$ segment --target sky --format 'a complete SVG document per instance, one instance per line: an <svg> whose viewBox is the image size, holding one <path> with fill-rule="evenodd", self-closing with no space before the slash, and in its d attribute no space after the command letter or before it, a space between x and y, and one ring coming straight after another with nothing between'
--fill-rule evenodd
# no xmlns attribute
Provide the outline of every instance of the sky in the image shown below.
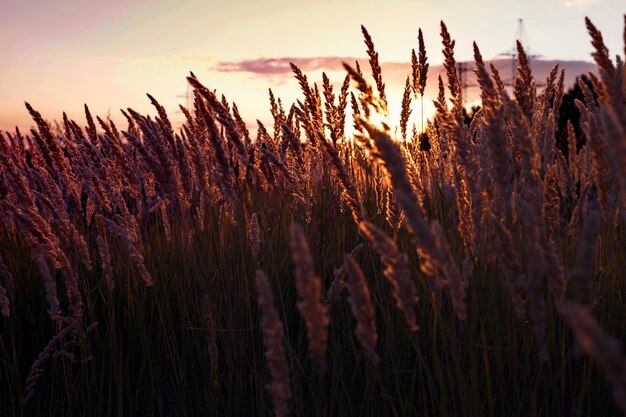
<svg viewBox="0 0 626 417"><path fill-rule="evenodd" d="M590 61L591 48L584 24L584 16L589 16L602 32L612 55L623 54L623 15L626 11L622 0L477 0L472 3L460 0L346 0L322 1L276 0L187 1L183 0L0 0L0 130L30 127L32 123L24 106L26 100L50 120L60 119L64 110L72 118L83 120L82 107L86 102L94 113L121 121L120 108L130 107L142 113L155 114L145 94L150 93L166 107L176 124L182 119L177 104L185 104L187 74L192 70L204 84L236 102L247 122L254 125L256 119L269 120L268 87L288 105L300 96L296 82L287 70L289 61L298 61L314 81L319 79L325 69L336 83L344 77L339 62L366 57L360 26L365 25L372 36L383 63L383 77L387 68L406 67L406 71L392 71L388 84L398 90L387 96L400 95L412 48L417 48L417 28L422 28L431 67L442 62L439 22L444 21L456 42L456 60L472 60L472 42L476 40L486 60L512 49L518 28L518 19L523 19L527 45L532 53L546 60ZM429 86L433 89L435 78L431 76Z"/></svg>

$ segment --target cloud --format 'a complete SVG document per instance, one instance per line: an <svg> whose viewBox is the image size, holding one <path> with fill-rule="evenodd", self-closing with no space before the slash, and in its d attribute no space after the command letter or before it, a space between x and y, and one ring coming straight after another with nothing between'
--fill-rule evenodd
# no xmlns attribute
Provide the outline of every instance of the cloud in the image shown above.
<svg viewBox="0 0 626 417"><path fill-rule="evenodd" d="M303 72L313 71L322 69L327 70L338 70L342 69L341 62L354 62L355 58L337 57L315 57L307 58L285 57L267 58L252 59L240 61L224 61L217 64L214 69L221 72L247 72L262 75L272 76L277 75L284 75L292 72L290 63L295 63Z"/></svg>
<svg viewBox="0 0 626 417"><path fill-rule="evenodd" d="M310 57L306 58L286 57L278 57L276 58L266 58L252 59L240 61L223 61L218 63L213 69L220 72L245 72L260 76L271 77L289 75L292 71L290 63L297 65L303 72L322 71L344 71L343 66L343 62L353 65L356 60L364 69L368 64L366 58L344 57ZM410 64L406 63L398 63L389 62L381 63L383 69L387 68L390 71L406 71Z"/></svg>
<svg viewBox="0 0 626 417"><path fill-rule="evenodd" d="M252 79L261 78L266 82L272 82L278 85L284 85L292 76L291 63L296 64L303 72L308 73L311 81L319 81L322 71L327 72L332 81L337 82L341 80L345 73L342 63L345 62L353 65L357 60L364 73L369 74L369 64L367 58L343 57L313 57L309 58L281 57L262 58L239 61L220 61L211 69L219 72L248 74ZM536 60L532 61L533 72L537 80L544 79L555 64L566 70L565 84L569 85L574 82L576 75L585 73L594 69L594 64L584 61ZM411 72L411 64L407 62L381 62L383 78L388 87L402 91L405 79ZM437 92L437 75L441 75L445 80L445 70L442 65L430 65L428 89L433 97ZM497 59L492 61L504 79L511 79L511 59ZM468 86L475 87L476 81L475 76L471 70L465 75ZM472 94L477 92L476 88L470 88ZM473 63L465 63L473 69ZM579 2L586 0L570 0Z"/></svg>

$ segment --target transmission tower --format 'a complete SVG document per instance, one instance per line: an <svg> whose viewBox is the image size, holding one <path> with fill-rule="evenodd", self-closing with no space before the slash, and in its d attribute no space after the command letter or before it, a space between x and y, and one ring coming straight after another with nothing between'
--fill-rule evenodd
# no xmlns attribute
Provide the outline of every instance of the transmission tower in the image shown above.
<svg viewBox="0 0 626 417"><path fill-rule="evenodd" d="M515 39L512 48L498 55L512 58L511 59L511 76L509 80L504 81L504 85L508 86L512 86L514 82L518 58L517 53L517 41L519 41L526 52L529 62L529 66L531 63L531 59L540 58L541 54L532 54L528 40L523 19L519 17L517 24ZM537 84L536 83L537 88L543 85Z"/></svg>
<svg viewBox="0 0 626 417"><path fill-rule="evenodd" d="M470 87L474 87L477 85L468 83L468 78L465 74L472 71L473 69L469 63L465 62L458 62L457 65L457 72L459 80L461 100L462 104L465 104L466 99L467 95L467 91Z"/></svg>
<svg viewBox="0 0 626 417"><path fill-rule="evenodd" d="M190 84L191 83L187 83L186 91L184 94L180 94L175 97L179 99L184 98L185 100L185 107L191 111L192 111L194 104L194 100L193 89ZM176 110L175 113L183 113L179 110Z"/></svg>

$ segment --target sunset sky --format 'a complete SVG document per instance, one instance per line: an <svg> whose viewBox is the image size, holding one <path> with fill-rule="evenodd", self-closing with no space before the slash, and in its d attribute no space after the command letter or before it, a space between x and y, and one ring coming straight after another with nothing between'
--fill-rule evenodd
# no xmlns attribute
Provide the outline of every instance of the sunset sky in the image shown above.
<svg viewBox="0 0 626 417"><path fill-rule="evenodd" d="M615 0L479 0L472 3L456 0L371 1L367 0L331 1L259 1L109 0L105 1L85 0L0 0L0 129L24 128L32 125L22 102L28 101L49 120L59 119L64 109L73 118L81 118L82 104L87 103L95 113L119 120L120 108L131 107L143 113L154 113L144 93L150 92L171 112L173 120L180 121L180 114L175 113L178 103L185 104L186 76L191 69L207 87L216 89L238 104L248 122L268 119L267 92L268 86L288 104L298 97L297 84L284 69L288 61L297 57L314 80L320 79L322 70L329 69L334 81L343 76L336 60L320 59L325 57L360 58L366 56L359 25L364 24L372 36L382 61L388 63L406 63L417 44L417 30L422 27L431 65L442 63L438 21L444 20L457 42L457 60L471 60L471 41L477 41L485 58L493 58L513 47L518 18L523 18L531 51L549 59L590 61L591 50L583 19L588 15L602 31L612 54L623 54L622 38L624 2ZM403 78L400 70L398 79L390 80L390 85L400 84Z"/></svg>

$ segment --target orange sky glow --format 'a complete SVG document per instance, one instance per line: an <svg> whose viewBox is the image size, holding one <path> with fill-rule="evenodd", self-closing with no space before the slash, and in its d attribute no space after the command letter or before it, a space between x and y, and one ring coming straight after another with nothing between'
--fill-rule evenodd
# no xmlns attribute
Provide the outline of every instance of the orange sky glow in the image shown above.
<svg viewBox="0 0 626 417"><path fill-rule="evenodd" d="M582 18L589 16L602 31L612 54L622 53L623 3L611 0L476 0L471 9L461 0L434 1L426 0L376 2L367 0L301 2L297 1L176 1L172 0L100 1L93 0L21 1L0 0L0 38L3 44L0 71L0 130L26 129L33 125L23 103L28 101L49 120L60 120L64 110L72 118L83 121L82 108L85 102L96 115L109 116L124 127L119 109L130 107L142 113L155 114L145 94L150 93L165 106L176 125L183 121L177 104L185 104L187 89L185 76L192 70L206 86L226 95L230 102L236 102L248 124L254 127L256 119L269 122L268 87L289 107L300 95L297 84L288 70L288 61L297 61L312 81L320 81L323 70L338 85L346 74L340 67L341 60L364 60L365 52L359 25L364 24L372 36L382 60L392 119L399 113L404 78L410 73L410 48L417 48L417 30L422 27L432 70L427 92L430 97L435 88L437 65L442 62L438 22L443 19L457 42L457 60L471 60L472 41L477 41L486 59L496 58L513 46L518 18L523 18L530 50L548 60L565 60L570 83L576 74L593 68L579 61L589 61L591 49ZM426 99L425 115L432 113L432 102ZM537 75L544 72L537 60Z"/></svg>

